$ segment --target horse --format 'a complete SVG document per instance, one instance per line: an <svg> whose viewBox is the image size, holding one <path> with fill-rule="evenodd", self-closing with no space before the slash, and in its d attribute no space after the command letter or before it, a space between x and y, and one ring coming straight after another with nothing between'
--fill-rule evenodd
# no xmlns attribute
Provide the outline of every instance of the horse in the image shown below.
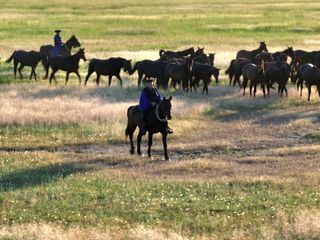
<svg viewBox="0 0 320 240"><path fill-rule="evenodd" d="M196 86L198 86L201 78L203 81L203 94L205 91L207 95L208 93L208 85L210 84L211 80L211 76L213 75L216 81L217 84L219 80L219 75L220 69L217 68L213 66L207 64L203 64L195 62L193 62L191 66L192 82L191 80L190 88L192 92L192 86L196 91Z"/></svg>
<svg viewBox="0 0 320 240"><path fill-rule="evenodd" d="M48 62L50 67L52 68L52 72L49 79L49 81L50 85L53 78L54 78L54 74L59 70L65 71L67 72L66 76L66 80L65 84L67 84L69 78L69 74L73 72L77 75L79 79L79 83L81 83L81 79L80 75L78 71L79 67L79 63L80 59L86 61L85 52L84 53L84 48L80 48L76 54L69 56L61 56L53 57L49 58Z"/></svg>
<svg viewBox="0 0 320 240"><path fill-rule="evenodd" d="M294 52L295 56L295 60L298 61L299 61L300 64L311 63L311 64L315 64L316 58L320 55L320 51L312 51L310 52L302 50L295 50Z"/></svg>
<svg viewBox="0 0 320 240"><path fill-rule="evenodd" d="M287 61L287 56L289 56L292 60L291 62L296 59L295 54L292 47L288 47L288 48L282 51L279 51L272 54L272 58L273 57L275 61Z"/></svg>
<svg viewBox="0 0 320 240"><path fill-rule="evenodd" d="M164 97L159 104L157 104L155 108L153 108L147 113L146 120L146 129L148 133L148 157L152 158L151 157L151 149L153 137L153 134L158 133L162 133L162 139L163 143L165 160L170 160L167 151L167 120L170 120L172 118L171 111L172 106L171 103L172 98L171 96L167 99ZM131 146L130 153L134 154L133 134L138 126L139 128L139 132L137 138L137 153L141 156L141 150L140 148L142 136L141 130L142 122L142 113L139 109L139 106L132 106L128 108L127 113L128 120L127 125L125 132L126 137L130 136L129 137Z"/></svg>
<svg viewBox="0 0 320 240"><path fill-rule="evenodd" d="M37 82L37 76L35 70L39 62L45 58L46 57L39 52L35 51L29 51L17 50L19 51L14 51L7 61L5 62L10 63L13 59L14 65L14 76L16 79L16 74L18 65L20 62L20 66L18 69L20 76L21 79L23 79L22 73L21 70L22 70L24 66L30 66L31 68L30 81L31 79L34 74L34 78Z"/></svg>
<svg viewBox="0 0 320 240"><path fill-rule="evenodd" d="M169 59L174 58L178 58L183 57L194 54L195 52L194 48L192 47L185 50L179 51L174 52L176 51L166 51L162 49L159 50L159 56L161 57L165 56ZM199 52L199 49L198 50Z"/></svg>
<svg viewBox="0 0 320 240"><path fill-rule="evenodd" d="M247 84L248 80L250 80L250 96L252 96L252 87L253 89L253 94L254 98L256 96L256 92L257 84L260 84L263 91L263 95L265 99L265 81L263 72L263 68L259 65L253 64L254 63L250 63L246 65L245 65L243 69L243 82L242 86L243 90L243 95L245 95L245 91Z"/></svg>
<svg viewBox="0 0 320 240"><path fill-rule="evenodd" d="M243 58L238 58L240 59L235 59L231 60L230 64L225 73L229 75L229 80L230 80L229 84L231 87L232 80L233 78L233 85L234 87L237 82L240 87L241 85L240 81L240 77L243 73L243 71L242 71L244 66L252 62L251 60Z"/></svg>
<svg viewBox="0 0 320 240"><path fill-rule="evenodd" d="M77 38L76 39L75 35L72 35L65 43L60 49L59 56L71 56L72 47L73 48L81 47L81 45ZM47 79L48 75L48 70L47 61L51 55L51 54L53 47L52 45L44 45L40 47L40 53L47 57L42 62L42 63L46 71L46 75L45 75L44 79Z"/></svg>
<svg viewBox="0 0 320 240"><path fill-rule="evenodd" d="M315 66L315 65L309 63L307 64L303 64L299 66L297 77L297 86L298 90L300 85L300 97L302 96L303 82L305 82L305 84L308 89L308 101L310 101L311 91L311 86L316 84L318 92L320 98L320 69Z"/></svg>
<svg viewBox="0 0 320 240"><path fill-rule="evenodd" d="M172 80L172 84L175 89L176 89L176 84L178 83L182 83L182 87L184 91L188 91L189 87L189 83L191 78L190 65L191 67L192 62L191 58L187 58L186 60L179 62L172 62L167 65L164 71L164 80L167 85L170 77Z"/></svg>
<svg viewBox="0 0 320 240"><path fill-rule="evenodd" d="M122 85L122 79L120 76L120 72L123 67L124 71L131 75L133 72L131 65L131 60L128 60L124 58L119 57L115 58L111 58L103 60L99 59L91 59L89 65L88 72L85 81L85 82L84 86L93 72L96 72L97 76L96 80L96 84L99 85L100 75L107 76L109 77L109 81L108 84L110 87L112 78L114 75L120 82L121 87Z"/></svg>
<svg viewBox="0 0 320 240"><path fill-rule="evenodd" d="M281 98L283 95L284 90L286 92L286 96L288 96L286 85L288 81L290 73L290 66L285 62L277 61L279 62L269 63L262 63L263 67L264 75L267 86L268 96L270 92L270 87L271 89L273 84L275 81L278 85L278 93L281 94Z"/></svg>
<svg viewBox="0 0 320 240"><path fill-rule="evenodd" d="M143 60L135 63L134 68L133 66L132 73L134 73L137 69L138 73L138 87L140 87L142 79L145 78L155 78L156 80L157 87L162 87L166 89L168 87L167 83L164 82L164 70L166 66L170 63L170 61L154 60L156 61L150 60Z"/></svg>
<svg viewBox="0 0 320 240"><path fill-rule="evenodd" d="M264 52L264 51L260 53L255 56L253 62L254 64L261 65L262 61L265 62L274 62L274 58L272 53Z"/></svg>
<svg viewBox="0 0 320 240"><path fill-rule="evenodd" d="M258 48L251 51L243 50L238 51L236 55L236 59L243 58L249 59L249 60L253 61L255 56L263 51L268 52L268 50L265 42L260 42L260 46Z"/></svg>

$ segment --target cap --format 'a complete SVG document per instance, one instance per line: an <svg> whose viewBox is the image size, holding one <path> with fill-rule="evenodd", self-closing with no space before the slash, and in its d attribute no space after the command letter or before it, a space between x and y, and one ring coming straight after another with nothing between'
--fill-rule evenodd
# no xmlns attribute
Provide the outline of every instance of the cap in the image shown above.
<svg viewBox="0 0 320 240"><path fill-rule="evenodd" d="M61 32L61 30L55 30L56 34L57 33Z"/></svg>
<svg viewBox="0 0 320 240"><path fill-rule="evenodd" d="M149 78L145 80L146 83L153 82L154 82L154 79L153 78Z"/></svg>

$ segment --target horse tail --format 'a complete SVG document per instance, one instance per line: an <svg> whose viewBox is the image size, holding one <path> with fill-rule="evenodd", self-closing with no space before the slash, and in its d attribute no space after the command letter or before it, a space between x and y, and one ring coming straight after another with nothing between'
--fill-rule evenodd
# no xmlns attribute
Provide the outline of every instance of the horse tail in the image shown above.
<svg viewBox="0 0 320 240"><path fill-rule="evenodd" d="M165 50L161 49L159 51L159 56L162 57L165 52Z"/></svg>
<svg viewBox="0 0 320 240"><path fill-rule="evenodd" d="M135 106L130 106L127 111L127 116L128 120L126 129L125 130L125 135L127 139L129 135L130 135L131 131L131 129L129 123L129 114L130 110Z"/></svg>
<svg viewBox="0 0 320 240"><path fill-rule="evenodd" d="M232 67L235 60L234 58L233 60L231 60L229 67L226 69L225 74L229 74L229 75L233 73L232 70L233 70Z"/></svg>
<svg viewBox="0 0 320 240"><path fill-rule="evenodd" d="M9 63L11 62L13 58L15 53L17 52L15 50L10 57L4 62Z"/></svg>

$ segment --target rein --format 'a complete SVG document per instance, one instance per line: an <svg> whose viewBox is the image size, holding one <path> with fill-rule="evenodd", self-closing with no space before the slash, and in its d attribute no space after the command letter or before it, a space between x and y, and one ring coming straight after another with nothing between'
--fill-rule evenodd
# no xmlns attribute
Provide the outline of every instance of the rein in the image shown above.
<svg viewBox="0 0 320 240"><path fill-rule="evenodd" d="M155 110L155 114L158 121L159 120L161 122L166 122L167 121L167 117L166 116L162 119L163 118L160 118L158 111L159 104L158 103Z"/></svg>

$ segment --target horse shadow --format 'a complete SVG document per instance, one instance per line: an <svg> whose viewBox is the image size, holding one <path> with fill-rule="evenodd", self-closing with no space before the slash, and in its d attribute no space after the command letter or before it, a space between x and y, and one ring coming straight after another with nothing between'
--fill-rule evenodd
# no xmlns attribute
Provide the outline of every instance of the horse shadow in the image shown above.
<svg viewBox="0 0 320 240"><path fill-rule="evenodd" d="M94 170L93 166L88 165L83 162L73 162L71 163L60 163L52 164L35 168L31 168L23 169L7 173L7 174L0 175L0 192L6 192L25 189L29 187L33 187L45 184L49 184L53 182L56 182L71 175L79 173L83 173Z"/></svg>

